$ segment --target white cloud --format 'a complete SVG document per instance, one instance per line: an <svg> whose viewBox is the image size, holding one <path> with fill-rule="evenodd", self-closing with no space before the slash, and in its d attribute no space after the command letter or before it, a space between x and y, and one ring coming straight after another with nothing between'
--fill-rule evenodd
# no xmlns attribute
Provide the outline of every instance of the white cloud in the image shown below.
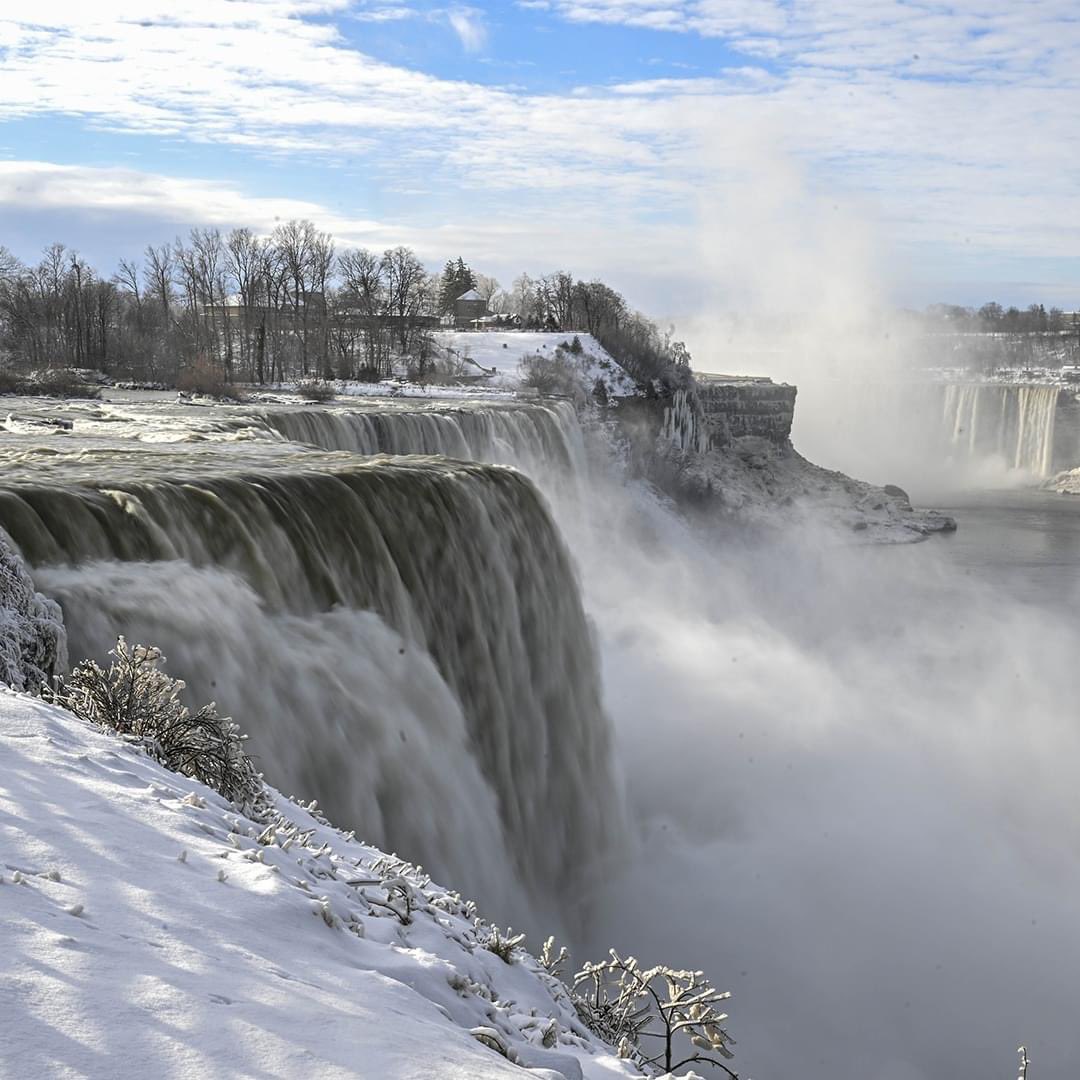
<svg viewBox="0 0 1080 1080"><path fill-rule="evenodd" d="M381 189L403 193L393 212L434 228L439 220L501 224L513 238L527 189L530 216L553 225L560 239L576 249L574 235L618 234L597 251L635 253L620 237L692 218L700 192L737 212L757 155L745 151L767 131L779 154L795 158L813 191L855 196L884 224L882 243L952 253L1073 258L1080 247L1079 130L1073 120L1080 105L1080 26L1063 0L1033 0L1022 6L986 0L978 10L896 0L802 0L797 6L773 0L552 0L542 7L575 21L608 21L721 36L751 55L745 63L697 78L639 80L548 95L436 77L368 57L340 34L333 16L403 18L416 8L375 2L357 10L342 0L112 0L76 6L64 0L38 0L31 11L0 14L0 119L64 114L105 129L241 147L307 163L360 158ZM215 189L221 224L252 220L228 185ZM462 44L482 47L483 24L473 8L460 7ZM183 180L158 195L170 206L187 205ZM435 210L418 194L406 211L404 193L420 187L439 193ZM422 17L447 23L449 8L428 8ZM60 180L55 176L37 191L46 199ZM280 216L316 216L299 208Z"/></svg>
<svg viewBox="0 0 1080 1080"><path fill-rule="evenodd" d="M0 16L0 119L59 114L74 115L111 130L180 137L196 142L233 144L278 153L346 157L362 151L376 168L429 169L433 160L458 169L483 166L487 186L534 186L549 189L607 184L628 190L626 166L644 167L667 135L668 117L662 108L637 110L603 92L590 93L568 107L561 100L431 76L374 59L349 46L331 22L303 18L317 7L302 0L240 0L236 3L109 0L77 11L58 0L44 0L29 14ZM480 47L485 30L472 8L444 12L467 47Z"/></svg>
<svg viewBox="0 0 1080 1080"><path fill-rule="evenodd" d="M452 28L457 35L464 49L469 52L479 52L487 46L488 34L482 11L469 7L454 7L447 12L447 18Z"/></svg>
<svg viewBox="0 0 1080 1080"><path fill-rule="evenodd" d="M252 195L236 183L176 177L132 169L61 165L39 161L0 161L0 214L14 220L34 212L66 221L91 220L97 233L104 233L121 224L143 244L162 242L195 226L248 227L266 235L281 221L306 218L334 236L340 246L364 246L379 250L405 243L435 268L449 255L460 253L507 284L524 269L536 274L567 265L587 278L621 265L629 268L623 280L643 291L647 282L664 301L688 283L685 252L693 240L687 230L608 219L582 224L554 211L534 214L486 213L482 219L452 217L439 223L395 222L348 215L312 200ZM28 249L19 253L29 260L35 253ZM98 269L107 274L112 268L106 263Z"/></svg>
<svg viewBox="0 0 1080 1080"><path fill-rule="evenodd" d="M63 165L39 161L0 161L0 204L8 213L79 211L102 218L140 216L156 220L166 227L185 229L193 225L214 225L225 228L242 225L269 232L281 219L308 218L342 236L348 242L378 245L391 239L391 234L376 222L346 218L313 201L286 197L280 198L252 197L235 184L221 181L182 178L130 169Z"/></svg>
<svg viewBox="0 0 1080 1080"><path fill-rule="evenodd" d="M914 78L981 78L995 83L1039 75L1078 86L1074 60L1080 41L1080 25L1073 0L983 0L978 4L951 4L936 0L803 0L793 3L782 0L518 0L521 7L547 10L571 22L616 24L721 38L751 55L782 59L793 64L856 71L878 68L897 69Z"/></svg>
<svg viewBox="0 0 1080 1080"><path fill-rule="evenodd" d="M398 5L373 7L351 12L351 17L362 22L395 22L413 18L417 12L407 7Z"/></svg>

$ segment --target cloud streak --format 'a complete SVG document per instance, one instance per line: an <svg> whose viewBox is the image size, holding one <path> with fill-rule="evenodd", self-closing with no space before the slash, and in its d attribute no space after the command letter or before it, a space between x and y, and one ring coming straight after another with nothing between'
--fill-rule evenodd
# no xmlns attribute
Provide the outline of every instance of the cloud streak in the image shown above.
<svg viewBox="0 0 1080 1080"><path fill-rule="evenodd" d="M483 17L483 13L474 8L466 7L454 7L447 12L447 18L452 28L458 37L463 47L467 52L474 53L482 51L487 46L488 32Z"/></svg>

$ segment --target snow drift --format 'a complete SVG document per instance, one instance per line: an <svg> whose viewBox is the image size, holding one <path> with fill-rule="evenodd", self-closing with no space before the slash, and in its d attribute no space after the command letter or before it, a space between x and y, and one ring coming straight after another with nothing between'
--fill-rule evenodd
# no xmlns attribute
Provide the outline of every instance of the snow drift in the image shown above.
<svg viewBox="0 0 1080 1080"><path fill-rule="evenodd" d="M22 1076L296 1076L473 1080L534 1076L541 1080L585 1080L637 1075L582 1026L563 986L521 949L506 963L487 948L469 902L433 883L424 872L333 829L322 816L269 792L278 820L271 826L244 817L209 788L162 768L137 748L86 726L61 709L0 689L0 818L4 823L0 873L0 941L5 967L0 1033L5 1071Z"/></svg>

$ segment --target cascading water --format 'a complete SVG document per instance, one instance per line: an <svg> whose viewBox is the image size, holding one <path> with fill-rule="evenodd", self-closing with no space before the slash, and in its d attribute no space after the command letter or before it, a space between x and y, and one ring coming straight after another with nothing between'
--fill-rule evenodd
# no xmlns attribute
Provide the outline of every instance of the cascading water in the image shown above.
<svg viewBox="0 0 1080 1080"><path fill-rule="evenodd" d="M1048 476L1053 468L1055 421L1060 391L1057 387L982 383L946 384L943 395L943 425L950 453L964 461L995 459L1001 461L1007 468L1019 470L1040 478Z"/></svg>
<svg viewBox="0 0 1080 1080"><path fill-rule="evenodd" d="M463 460L498 463L527 463L541 473L553 469L571 471L580 467L582 459L581 435L572 407L567 402L525 407L375 411L344 409L269 410L259 416L262 423L285 439L330 450L348 451L361 454L436 454Z"/></svg>
<svg viewBox="0 0 1080 1080"><path fill-rule="evenodd" d="M92 448L66 464L8 468L0 495L0 517L44 591L62 603L73 656L101 655L118 633L159 645L199 699L215 699L252 733L252 748L271 782L320 801L334 820L407 855L485 899L497 911L530 914L526 895L543 900L572 885L589 862L610 849L618 834L608 723L603 714L594 649L566 549L533 485L515 470L422 458L361 462L352 454L322 454L270 442L238 444L222 455L207 444L165 452ZM418 429L475 450L519 438L519 451L571 453L549 413L535 409L515 425L489 417L473 425L426 418ZM370 433L404 441L402 430L313 409L298 422L276 418L297 437L336 431L340 442ZM47 484L33 482L50 467L56 473Z"/></svg>

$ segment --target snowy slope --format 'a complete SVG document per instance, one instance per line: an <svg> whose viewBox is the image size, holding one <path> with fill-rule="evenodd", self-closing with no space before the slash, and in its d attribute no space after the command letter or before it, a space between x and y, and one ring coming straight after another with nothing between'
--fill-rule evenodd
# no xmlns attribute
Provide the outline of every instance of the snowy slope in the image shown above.
<svg viewBox="0 0 1080 1080"><path fill-rule="evenodd" d="M557 348L577 336L582 346L582 355L572 358L580 363L586 386L590 387L597 378L603 378L612 396L627 396L635 393L636 385L592 335L586 333L513 331L440 331L433 334L438 350L452 350L457 356L469 358L482 368L496 371L494 382L500 385L517 385L520 363L524 357L532 355L553 356Z"/></svg>
<svg viewBox="0 0 1080 1080"><path fill-rule="evenodd" d="M506 1077L598 1078L637 1075L583 1029L559 984L522 951L508 965L481 944L469 908L416 871L352 839L273 792L276 809L293 823L274 830L242 817L210 789L159 766L138 749L39 701L0 687L0 1020L0 1075L26 1077L343 1077L483 1080ZM415 907L407 925L385 905L401 905L407 891ZM476 1028L505 1043L511 1060L478 1041Z"/></svg>

